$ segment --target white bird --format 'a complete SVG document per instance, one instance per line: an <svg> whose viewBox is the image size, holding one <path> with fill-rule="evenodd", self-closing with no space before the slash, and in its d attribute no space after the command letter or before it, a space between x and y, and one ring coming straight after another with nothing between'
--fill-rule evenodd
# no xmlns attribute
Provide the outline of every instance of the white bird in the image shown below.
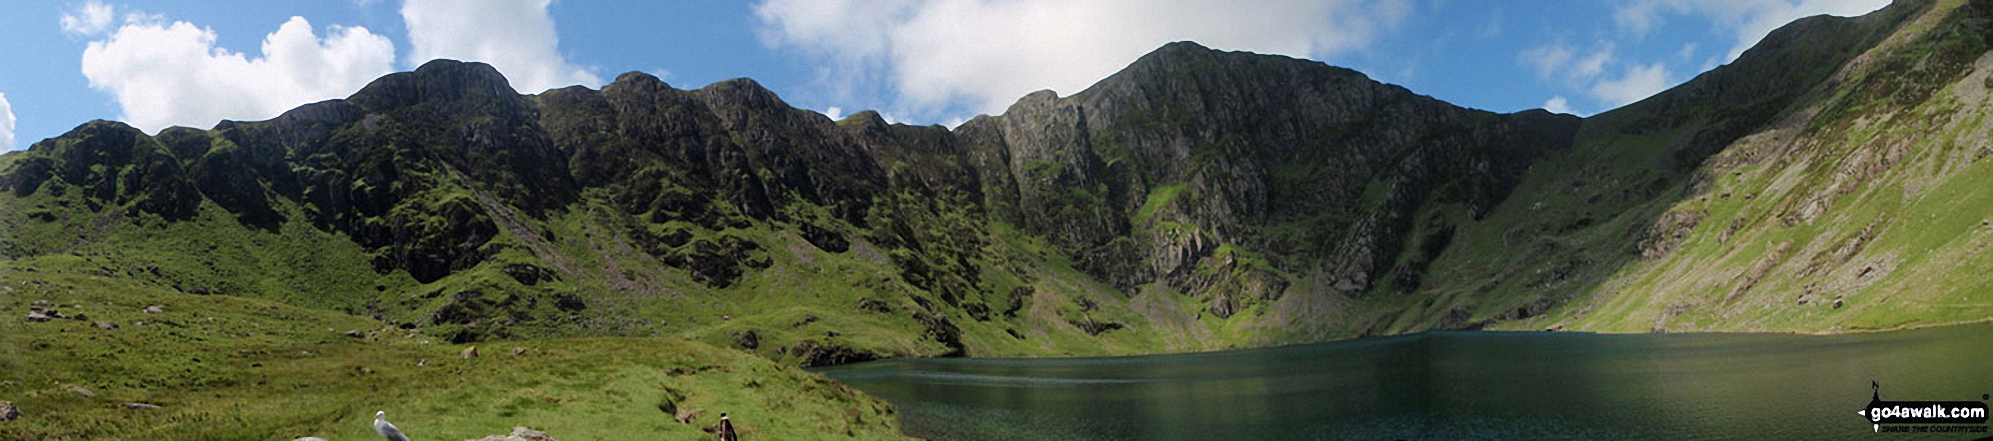
<svg viewBox="0 0 1993 441"><path fill-rule="evenodd" d="M388 441L410 441L397 427L385 420L385 411L377 411L373 424L376 432Z"/></svg>

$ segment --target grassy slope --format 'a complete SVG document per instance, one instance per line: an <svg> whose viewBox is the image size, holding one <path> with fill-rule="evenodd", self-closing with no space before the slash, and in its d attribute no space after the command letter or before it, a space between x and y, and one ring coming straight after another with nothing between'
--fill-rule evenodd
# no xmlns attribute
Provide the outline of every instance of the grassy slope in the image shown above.
<svg viewBox="0 0 1993 441"><path fill-rule="evenodd" d="M1502 224L1476 226L1509 230L1464 234L1472 251L1448 263L1457 267L1511 265L1510 280L1460 280L1435 308L1457 307L1474 311L1475 319L1508 316L1493 327L1508 329L1560 328L1623 332L1676 331L1751 331L1840 332L1983 321L1993 316L1993 285L1983 275L1993 264L1984 250L1993 242L1984 207L1993 206L1993 165L1987 157L1987 73L1992 66L1981 48L1964 50L1971 65L1958 78L1944 78L1926 100L1899 89L1893 95L1843 97L1863 83L1912 82L1905 72L1887 70L1890 57L1907 57L1916 66L1940 62L1929 47L1941 43L1944 17L1964 2L1942 2L1836 75L1838 88L1822 88L1778 124L1739 140L1705 163L1694 180L1669 186L1662 194L1683 195L1629 203L1617 216L1597 218L1595 227L1563 229L1556 225ZM1526 207L1548 219L1588 219L1594 207L1571 181L1598 177L1639 182L1642 168L1662 165L1672 133L1629 135L1607 132L1624 121L1653 117L1616 112L1589 120L1577 153L1528 180L1502 210ZM1641 257L1641 233L1651 228L1646 222L1676 222L1682 234L1669 253ZM1569 301L1564 306L1517 320L1508 312L1542 299ZM1557 259L1496 259L1497 250L1518 246L1529 252L1558 253ZM1615 264L1565 266L1563 262L1619 262ZM1494 284L1474 297L1472 283Z"/></svg>
<svg viewBox="0 0 1993 441"><path fill-rule="evenodd" d="M899 438L890 406L818 376L743 353L671 338L585 338L500 342L482 346L480 358L459 359L464 346L440 344L434 336L382 327L378 321L262 300L220 295L198 296L130 284L83 268L56 270L61 262L45 262L35 271L0 266L0 307L9 308L0 326L0 344L9 355L0 359L0 393L21 407L24 418L0 426L0 439L290 439L306 435L345 440L371 437L370 416L383 409L404 429L422 439L465 439L506 432L514 425L531 426L564 439L619 439L639 435L661 439L701 439L708 436L694 426L676 423L663 409L706 408L695 424L712 424L722 410L765 439L804 439L849 433L862 440ZM55 303L63 313L119 324L109 331L72 319L32 324L18 318L37 299ZM128 410L117 405L128 401L158 404L158 410ZM99 395L89 399L69 391L71 385L86 387ZM164 314L143 314L147 305L164 305ZM348 330L367 332L367 338L346 337Z"/></svg>

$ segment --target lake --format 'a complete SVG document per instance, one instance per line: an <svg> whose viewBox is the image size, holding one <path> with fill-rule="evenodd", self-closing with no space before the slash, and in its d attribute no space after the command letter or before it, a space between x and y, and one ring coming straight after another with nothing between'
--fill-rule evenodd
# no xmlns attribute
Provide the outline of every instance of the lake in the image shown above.
<svg viewBox="0 0 1993 441"><path fill-rule="evenodd" d="M906 435L938 440L1348 439L1410 438L1537 439L1873 439L1875 427L1857 413L1871 400L1873 380L1883 400L1983 401L1993 389L1993 325L1980 324L1877 333L1840 335L1738 334L1610 334L1521 332L1440 332L1249 350L1128 357L1046 358L897 359L818 369L823 374L896 404ZM1993 433L1938 435L1942 439L1974 439ZM1879 436L1915 440L1920 434L1893 433Z"/></svg>

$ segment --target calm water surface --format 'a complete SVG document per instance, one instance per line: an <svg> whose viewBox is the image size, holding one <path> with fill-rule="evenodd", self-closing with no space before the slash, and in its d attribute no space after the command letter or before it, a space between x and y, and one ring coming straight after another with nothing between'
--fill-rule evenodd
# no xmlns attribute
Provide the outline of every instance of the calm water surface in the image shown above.
<svg viewBox="0 0 1993 441"><path fill-rule="evenodd" d="M1924 439L1915 434L1877 434L1857 412L1871 399L1870 380L1879 382L1883 400L1983 400L1993 389L1993 324L1868 334L1831 336L1744 334L1604 335L1576 333L1445 332L1254 350L1134 357L1024 359L900 359L827 368L818 372L895 403L907 435L938 440L1355 439L1400 438L1613 439ZM1976 439L1993 432L1929 437L1935 439Z"/></svg>

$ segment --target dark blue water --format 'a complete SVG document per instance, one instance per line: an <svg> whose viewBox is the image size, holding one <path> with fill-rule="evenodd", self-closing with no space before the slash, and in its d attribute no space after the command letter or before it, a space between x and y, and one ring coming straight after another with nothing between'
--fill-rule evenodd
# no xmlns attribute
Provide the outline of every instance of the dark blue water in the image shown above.
<svg viewBox="0 0 1993 441"><path fill-rule="evenodd" d="M820 373L895 403L907 435L939 440L1358 439L1925 439L1917 434L1876 434L1870 422L1855 413L1871 400L1871 380L1878 382L1884 400L1982 400L1993 391L1993 325L1968 325L1919 330L1836 336L1741 334L1604 335L1576 333L1444 332L1253 350L1132 357L1021 359L900 359L826 368ZM1976 439L1993 434L1985 433L1930 436L1936 439Z"/></svg>

